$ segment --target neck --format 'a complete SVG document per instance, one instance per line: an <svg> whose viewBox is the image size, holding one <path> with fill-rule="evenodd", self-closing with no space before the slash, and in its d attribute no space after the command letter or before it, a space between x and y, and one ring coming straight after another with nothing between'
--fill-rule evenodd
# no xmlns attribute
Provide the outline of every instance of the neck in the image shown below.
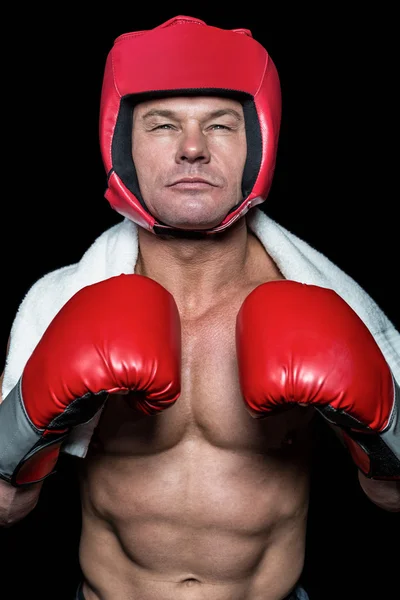
<svg viewBox="0 0 400 600"><path fill-rule="evenodd" d="M228 295L240 285L250 265L250 258L254 246L259 244L248 230L246 220L242 218L225 231L200 239L160 237L139 227L139 255L136 267L136 273L147 276L157 281L172 293L182 312L200 313L207 309L215 298Z"/></svg>

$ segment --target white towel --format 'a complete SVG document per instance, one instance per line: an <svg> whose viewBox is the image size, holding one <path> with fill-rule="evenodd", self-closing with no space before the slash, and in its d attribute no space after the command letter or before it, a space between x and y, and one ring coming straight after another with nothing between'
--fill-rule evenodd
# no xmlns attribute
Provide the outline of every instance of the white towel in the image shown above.
<svg viewBox="0 0 400 600"><path fill-rule="evenodd" d="M137 226L128 219L124 219L101 234L86 251L79 262L50 272L34 283L21 302L11 328L9 352L6 361L2 390L3 398L11 391L21 375L26 362L51 320L70 297L85 286L122 273L134 273L138 252ZM333 289L352 307L370 330L383 353L396 380L400 385L400 333L370 296L350 277L321 253L269 217L260 208L254 208L248 215L248 225L274 260L285 278L305 283ZM100 410L90 422L74 427L63 446L63 452L81 457L85 457L92 434L100 415Z"/></svg>

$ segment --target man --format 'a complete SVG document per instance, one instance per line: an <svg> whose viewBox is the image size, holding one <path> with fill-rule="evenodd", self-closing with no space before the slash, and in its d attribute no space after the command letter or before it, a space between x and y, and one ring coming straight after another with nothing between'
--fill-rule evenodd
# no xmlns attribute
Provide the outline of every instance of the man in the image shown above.
<svg viewBox="0 0 400 600"><path fill-rule="evenodd" d="M36 505L43 482L56 468L60 451L82 457L80 472L82 511L80 562L84 579L76 597L88 600L201 600L258 600L307 599L299 583L304 561L313 423L321 416L343 441L358 470L359 482L370 500L389 512L399 511L399 333L357 285L306 245L278 228L255 208L267 198L273 177L281 116L279 76L267 51L245 30L227 31L181 15L149 31L120 35L107 59L101 101L100 142L108 179L107 200L125 220L100 236L78 264L54 271L37 282L24 299L12 328L0 407L0 508L3 527L22 520ZM308 256L310 274L330 266L336 285L330 284L329 274L291 276L291 255L279 261L279 247ZM347 286L360 297L356 312L345 299ZM268 248L263 231L269 227Z"/></svg>

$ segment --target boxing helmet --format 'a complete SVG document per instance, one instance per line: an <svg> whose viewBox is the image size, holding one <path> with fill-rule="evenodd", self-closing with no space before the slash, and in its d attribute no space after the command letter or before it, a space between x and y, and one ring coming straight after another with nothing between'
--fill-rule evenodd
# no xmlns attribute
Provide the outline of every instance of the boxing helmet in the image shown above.
<svg viewBox="0 0 400 600"><path fill-rule="evenodd" d="M239 100L243 106L248 151L242 181L243 199L231 209L218 226L199 232L208 234L224 230L254 206L261 203L267 198L272 182L276 159L281 117L281 89L277 70L266 49L254 39L250 30L244 29L229 30L207 25L203 20L186 16L177 16L152 29L126 33L117 37L107 57L102 86L99 125L100 149L107 176L107 186L105 197L115 211L155 234L174 234L180 231L156 220L149 212L141 195L131 151L132 116L135 103L152 98L185 95L212 95L232 97Z"/></svg>

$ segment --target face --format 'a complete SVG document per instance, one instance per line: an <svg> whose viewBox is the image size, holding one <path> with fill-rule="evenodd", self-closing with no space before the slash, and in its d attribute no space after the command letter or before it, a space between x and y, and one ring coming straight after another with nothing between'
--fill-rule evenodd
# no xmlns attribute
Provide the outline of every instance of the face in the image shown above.
<svg viewBox="0 0 400 600"><path fill-rule="evenodd" d="M241 185L247 150L243 110L241 104L235 100L216 97L177 97L147 101L139 104L134 108L132 139L132 154L142 195L148 209L156 219L171 226L187 229L205 229L218 225L226 215L242 198Z"/></svg>

